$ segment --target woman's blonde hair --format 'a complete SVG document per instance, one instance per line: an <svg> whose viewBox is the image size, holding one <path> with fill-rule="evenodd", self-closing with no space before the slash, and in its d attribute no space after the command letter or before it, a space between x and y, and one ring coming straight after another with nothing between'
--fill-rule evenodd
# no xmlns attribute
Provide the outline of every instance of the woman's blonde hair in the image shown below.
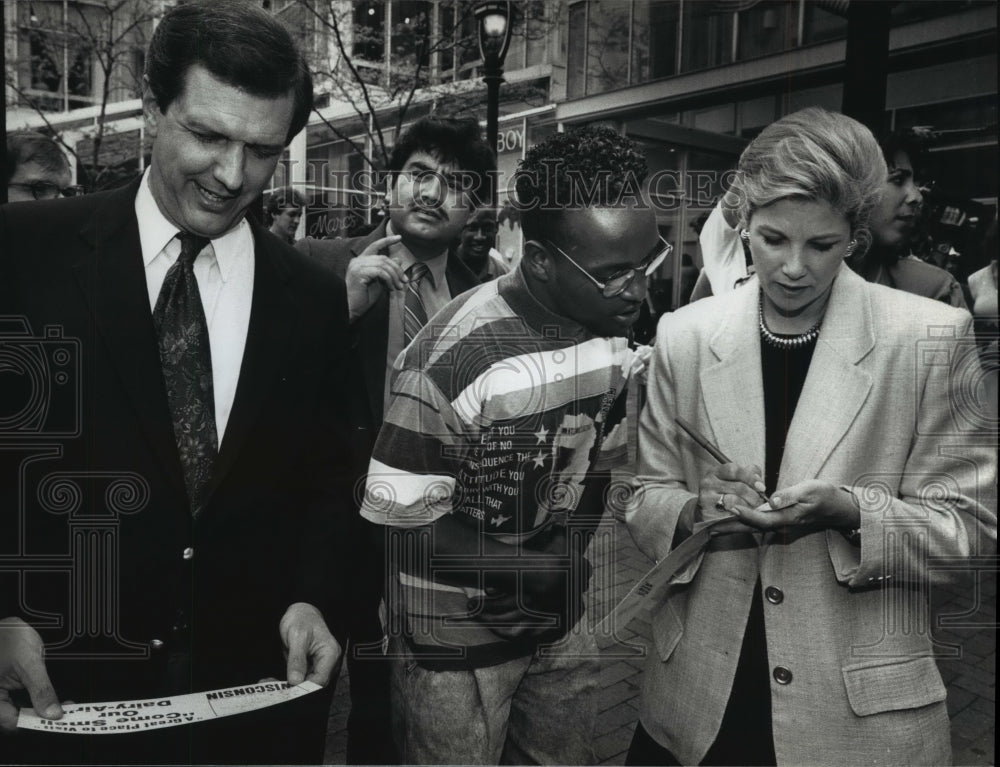
<svg viewBox="0 0 1000 767"><path fill-rule="evenodd" d="M743 151L738 166L739 174L734 190L740 195L737 210L741 226L747 226L756 210L783 199L794 198L825 201L849 220L853 238L858 241L854 254L864 253L870 243L869 218L881 195L888 177L888 170L879 145L869 129L852 118L817 107L810 107L791 114L770 125Z"/></svg>

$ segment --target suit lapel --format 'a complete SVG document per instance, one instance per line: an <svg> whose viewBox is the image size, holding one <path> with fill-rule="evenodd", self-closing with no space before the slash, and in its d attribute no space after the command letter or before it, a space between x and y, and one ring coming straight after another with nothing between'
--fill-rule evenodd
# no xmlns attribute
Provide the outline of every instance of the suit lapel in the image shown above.
<svg viewBox="0 0 1000 767"><path fill-rule="evenodd" d="M356 320L356 329L360 351L360 362L373 423L376 427L381 424L383 417L383 405L388 347L389 297L387 290L383 292L374 305L363 315ZM351 247L352 258L358 256L371 242L387 236L386 226L388 218L381 225Z"/></svg>
<svg viewBox="0 0 1000 767"><path fill-rule="evenodd" d="M859 364L874 347L875 341L872 329L872 312L863 280L846 267L842 267L833 287L823 325L797 407L790 426L779 476L779 487L785 487L818 475L826 461L853 422L870 393L872 382L871 374Z"/></svg>
<svg viewBox="0 0 1000 767"><path fill-rule="evenodd" d="M142 429L164 468L183 492L183 479L161 370L156 333L153 325L134 205L138 182L110 193L80 233L89 250L74 264L74 271L92 313L97 330L108 348L108 359L115 369Z"/></svg>
<svg viewBox="0 0 1000 767"><path fill-rule="evenodd" d="M450 252L446 265L446 278L448 282L449 290L452 299L472 288L477 287L480 283L476 276L459 258Z"/></svg>
<svg viewBox="0 0 1000 767"><path fill-rule="evenodd" d="M255 249L254 274L250 320L245 348L232 410L206 497L206 507L210 503L212 494L232 467L249 434L268 393L278 378L292 341L292 332L298 312L288 285L289 271L281 256L260 227L251 222Z"/></svg>
<svg viewBox="0 0 1000 767"><path fill-rule="evenodd" d="M727 457L738 463L763 467L765 451L763 386L756 314L759 284L755 278L739 289L736 298L723 317L720 326L710 341L710 349L718 361L705 367L700 378L703 400L714 435L716 444Z"/></svg>

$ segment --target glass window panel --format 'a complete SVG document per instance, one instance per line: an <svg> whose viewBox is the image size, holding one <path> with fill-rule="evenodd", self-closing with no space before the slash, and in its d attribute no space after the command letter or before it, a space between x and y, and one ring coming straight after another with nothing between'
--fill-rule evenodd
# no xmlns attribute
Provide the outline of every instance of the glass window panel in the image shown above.
<svg viewBox="0 0 1000 767"><path fill-rule="evenodd" d="M804 3L803 40L804 44L816 43L845 38L847 30L847 21L846 16L835 13L827 9L822 2L813 1Z"/></svg>
<svg viewBox="0 0 1000 767"><path fill-rule="evenodd" d="M710 210L725 191L725 187L733 180L731 172L738 162L736 157L720 153L691 149L688 153L688 169L685 181L689 207Z"/></svg>
<svg viewBox="0 0 1000 767"><path fill-rule="evenodd" d="M583 2L572 5L569 10L567 65L567 94L569 98L576 98L584 95L586 74L585 69L587 42L586 37L587 30L586 26L587 4Z"/></svg>
<svg viewBox="0 0 1000 767"><path fill-rule="evenodd" d="M478 40L478 23L474 15L474 7L475 3L470 0L461 0L459 7L458 29L456 31L456 46L459 62L459 67L462 68L469 64L478 64L481 60L481 53Z"/></svg>
<svg viewBox="0 0 1000 767"><path fill-rule="evenodd" d="M691 125L698 129L715 133L734 134L736 113L735 104L730 102L711 108L693 111L691 115Z"/></svg>
<svg viewBox="0 0 1000 767"><path fill-rule="evenodd" d="M526 22L522 7L519 5L512 8L510 40L504 63L504 70L509 71L521 69L525 66L525 50Z"/></svg>
<svg viewBox="0 0 1000 767"><path fill-rule="evenodd" d="M718 66L730 63L733 27L733 13L728 10L718 10L714 2L688 1L683 4L684 23L683 28L682 57L682 71L694 71Z"/></svg>
<svg viewBox="0 0 1000 767"><path fill-rule="evenodd" d="M426 68L429 62L428 51L430 3L419 0L408 0L393 3L391 20L392 24L392 66L394 71L406 72L411 75L420 67Z"/></svg>
<svg viewBox="0 0 1000 767"><path fill-rule="evenodd" d="M632 83L641 83L676 74L676 51L678 26L680 15L680 3L675 0L636 0L634 8L632 54Z"/></svg>
<svg viewBox="0 0 1000 767"><path fill-rule="evenodd" d="M628 85L630 4L614 0L592 0L589 4L588 33L587 81L586 90L588 94L603 92Z"/></svg>
<svg viewBox="0 0 1000 767"><path fill-rule="evenodd" d="M438 5L438 25L440 39L435 46L439 56L439 66L442 72L446 72L452 69L454 61L455 12L453 2L446 0Z"/></svg>
<svg viewBox="0 0 1000 767"><path fill-rule="evenodd" d="M558 8L554 6L550 9L554 17L546 17L546 4L540 0L532 0L524 4L524 10L526 18L526 66L533 66L547 62L547 49L550 32L555 23L554 15L558 13Z"/></svg>
<svg viewBox="0 0 1000 767"><path fill-rule="evenodd" d="M29 34L30 59L31 63L31 88L55 92L60 90L62 78L60 69L56 62L61 53L52 44L47 33L37 30L31 30Z"/></svg>
<svg viewBox="0 0 1000 767"><path fill-rule="evenodd" d="M738 60L745 60L781 52L795 47L797 32L797 11L798 3L793 0L769 0L759 4L748 10L740 12L738 18Z"/></svg>
<svg viewBox="0 0 1000 767"><path fill-rule="evenodd" d="M996 96L970 98L906 108L897 110L895 123L897 130L903 130L918 126L929 126L938 131L956 131L953 137L957 140L967 138L976 131L991 131L995 140L998 115Z"/></svg>
<svg viewBox="0 0 1000 767"><path fill-rule="evenodd" d="M890 14L890 24L895 27L912 22L962 12L972 7L996 7L996 0L948 0L944 1L914 0L904 0L893 4Z"/></svg>
<svg viewBox="0 0 1000 767"><path fill-rule="evenodd" d="M745 138L754 138L765 127L777 119L775 100L774 96L765 96L760 98L742 102L738 105L740 130L739 135Z"/></svg>
<svg viewBox="0 0 1000 767"><path fill-rule="evenodd" d="M366 61L375 62L382 61L384 54L384 29L385 3L372 0L366 2L358 3L354 8L354 19L352 56Z"/></svg>

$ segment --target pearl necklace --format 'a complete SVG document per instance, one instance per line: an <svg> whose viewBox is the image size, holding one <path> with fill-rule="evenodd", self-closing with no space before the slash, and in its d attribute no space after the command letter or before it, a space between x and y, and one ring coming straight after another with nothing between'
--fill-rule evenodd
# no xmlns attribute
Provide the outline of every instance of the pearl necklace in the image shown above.
<svg viewBox="0 0 1000 767"><path fill-rule="evenodd" d="M761 291L758 306L759 331L762 339L773 347L784 350L798 349L815 342L819 335L822 319L815 324L811 329L802 334L789 336L782 336L772 333L766 326L763 313L763 291Z"/></svg>

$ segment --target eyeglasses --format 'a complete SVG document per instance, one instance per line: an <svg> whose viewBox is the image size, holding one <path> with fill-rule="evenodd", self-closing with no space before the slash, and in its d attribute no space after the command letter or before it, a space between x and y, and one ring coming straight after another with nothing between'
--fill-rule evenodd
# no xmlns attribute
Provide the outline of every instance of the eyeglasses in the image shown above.
<svg viewBox="0 0 1000 767"><path fill-rule="evenodd" d="M73 185L65 187L60 187L54 183L42 181L34 181L27 183L11 183L7 186L17 188L30 192L35 200L53 199L60 196L71 197L84 194L85 188L81 185Z"/></svg>
<svg viewBox="0 0 1000 767"><path fill-rule="evenodd" d="M561 254L599 289L604 297L609 298L617 297L627 290L633 282L637 274L641 273L647 277L651 276L669 255L674 248L660 236L659 241L663 248L658 247L651 253L636 267L629 267L615 273L602 282L595 278L562 249L550 240L544 240Z"/></svg>

